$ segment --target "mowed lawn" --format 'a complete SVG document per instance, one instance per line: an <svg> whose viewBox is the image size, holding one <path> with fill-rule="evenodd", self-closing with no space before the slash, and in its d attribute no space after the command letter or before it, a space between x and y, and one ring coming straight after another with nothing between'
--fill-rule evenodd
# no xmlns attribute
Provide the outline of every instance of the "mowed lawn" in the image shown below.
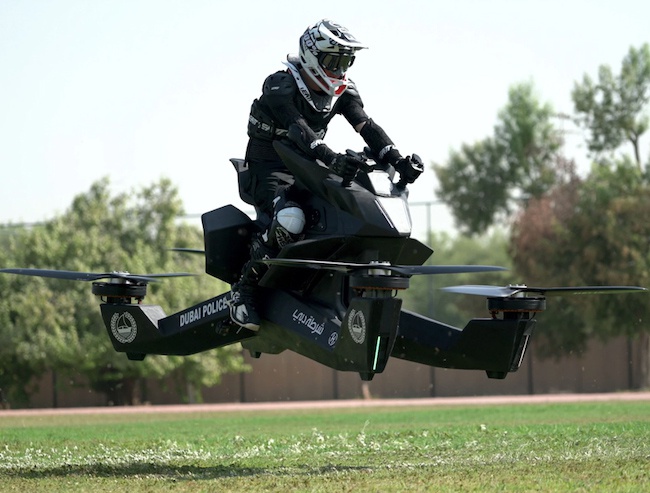
<svg viewBox="0 0 650 493"><path fill-rule="evenodd" d="M221 412L66 415L24 417L0 415L0 491L36 492L103 491L151 492L156 491L318 491L326 492L461 491L626 491L635 492L650 491L650 401L544 404L390 407L348 409Z"/></svg>

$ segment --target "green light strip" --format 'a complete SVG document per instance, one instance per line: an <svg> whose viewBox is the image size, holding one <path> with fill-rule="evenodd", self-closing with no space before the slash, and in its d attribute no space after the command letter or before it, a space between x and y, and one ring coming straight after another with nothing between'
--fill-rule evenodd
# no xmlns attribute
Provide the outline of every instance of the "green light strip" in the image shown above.
<svg viewBox="0 0 650 493"><path fill-rule="evenodd" d="M374 361L373 366L373 371L375 371L377 367L378 360L380 347L381 338L379 336L377 339L375 353Z"/></svg>

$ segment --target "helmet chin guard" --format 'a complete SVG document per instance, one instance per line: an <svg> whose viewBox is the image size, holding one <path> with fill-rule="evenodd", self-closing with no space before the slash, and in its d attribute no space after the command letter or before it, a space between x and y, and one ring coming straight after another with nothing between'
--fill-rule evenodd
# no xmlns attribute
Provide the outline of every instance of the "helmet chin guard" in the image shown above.
<svg viewBox="0 0 650 493"><path fill-rule="evenodd" d="M330 96L341 96L347 87L347 69L353 64L356 51L367 47L358 41L346 28L327 19L324 19L307 28L300 39L299 55L302 66L309 77L319 88Z"/></svg>

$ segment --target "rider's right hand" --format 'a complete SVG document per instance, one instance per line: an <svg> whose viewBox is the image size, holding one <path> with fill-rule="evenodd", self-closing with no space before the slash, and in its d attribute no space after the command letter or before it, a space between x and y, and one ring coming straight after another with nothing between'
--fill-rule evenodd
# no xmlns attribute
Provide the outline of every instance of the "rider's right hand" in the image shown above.
<svg viewBox="0 0 650 493"><path fill-rule="evenodd" d="M395 166L396 170L400 173L401 180L409 184L414 182L424 171L424 164L421 159L417 154L413 154L413 156L408 156L399 160Z"/></svg>
<svg viewBox="0 0 650 493"><path fill-rule="evenodd" d="M348 183L352 181L361 167L365 165L365 163L361 158L348 154L337 154L331 163L330 168L335 173L343 178L343 183Z"/></svg>

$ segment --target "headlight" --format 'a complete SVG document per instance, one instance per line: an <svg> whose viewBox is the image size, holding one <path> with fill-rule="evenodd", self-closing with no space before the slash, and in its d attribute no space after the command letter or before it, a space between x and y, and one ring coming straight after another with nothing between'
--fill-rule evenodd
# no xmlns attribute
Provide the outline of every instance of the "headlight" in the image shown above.
<svg viewBox="0 0 650 493"><path fill-rule="evenodd" d="M376 202L380 210L392 227L396 229L401 234L410 235L412 228L412 224L407 202L401 198L397 197L377 197Z"/></svg>

